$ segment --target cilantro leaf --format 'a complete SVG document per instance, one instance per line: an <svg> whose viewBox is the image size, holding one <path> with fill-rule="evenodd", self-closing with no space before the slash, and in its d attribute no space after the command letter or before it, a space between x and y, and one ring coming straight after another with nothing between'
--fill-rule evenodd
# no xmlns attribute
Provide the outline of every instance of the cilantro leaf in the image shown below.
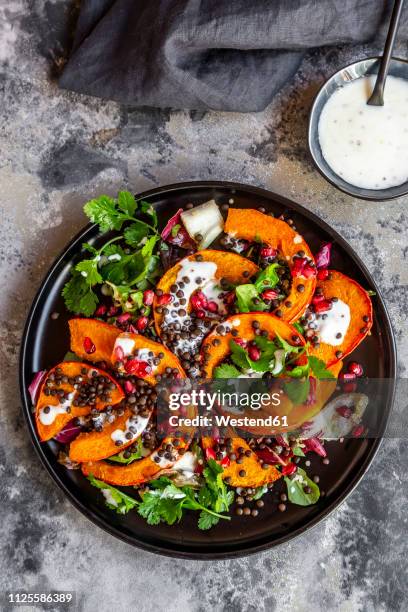
<svg viewBox="0 0 408 612"><path fill-rule="evenodd" d="M250 367L249 358L247 353L245 349L232 340L230 341L231 359L235 365L244 370L248 369Z"/></svg>
<svg viewBox="0 0 408 612"><path fill-rule="evenodd" d="M66 306L70 311L87 316L91 316L93 314L98 303L98 299L96 295L90 287L85 278L80 273L75 273L66 284L63 289L62 293Z"/></svg>
<svg viewBox="0 0 408 612"><path fill-rule="evenodd" d="M207 530L218 523L220 519L218 516L209 513L203 510L200 514L198 524L199 529L203 530Z"/></svg>
<svg viewBox="0 0 408 612"><path fill-rule="evenodd" d="M266 289L274 288L279 282L279 277L276 271L281 266L277 263L273 263L260 272L257 277L254 284L257 291L260 293Z"/></svg>
<svg viewBox="0 0 408 612"><path fill-rule="evenodd" d="M118 213L115 200L109 196L101 195L98 198L91 200L85 204L84 209L85 214L89 217L92 222L98 224L101 231L104 232L111 230L120 230L126 217L123 213Z"/></svg>
<svg viewBox="0 0 408 612"><path fill-rule="evenodd" d="M320 359L314 356L308 356L308 361L310 368L317 379L335 379L334 375L326 368L326 364Z"/></svg>
<svg viewBox="0 0 408 612"><path fill-rule="evenodd" d="M130 216L133 216L136 210L137 206L134 196L130 192L126 191L120 191L118 194L118 207L121 211Z"/></svg>
<svg viewBox="0 0 408 612"><path fill-rule="evenodd" d="M306 506L312 505L316 503L320 497L320 491L318 485L311 480L303 469L298 467L294 478L292 479L284 477L288 492L288 500L297 505ZM311 493L306 493L303 489L308 486L311 490Z"/></svg>
<svg viewBox="0 0 408 612"><path fill-rule="evenodd" d="M130 510L139 505L138 501L124 493L118 489L102 481L98 480L91 474L87 478L93 486L104 492L105 504L110 508L114 510L119 514L125 514Z"/></svg>
<svg viewBox="0 0 408 612"><path fill-rule="evenodd" d="M157 214L155 209L149 202L141 200L139 203L141 212L151 217L151 218L154 228L157 228L158 223L158 219Z"/></svg>
<svg viewBox="0 0 408 612"><path fill-rule="evenodd" d="M241 373L235 366L227 364L222 364L214 369L214 377L217 379L224 379L235 378L239 377Z"/></svg>
<svg viewBox="0 0 408 612"><path fill-rule="evenodd" d="M244 285L240 285L235 288L236 295L238 308L241 313L256 311L263 311L268 309L267 305L261 300L260 300L258 292L254 284L245 284ZM254 298L257 302L259 303L254 303Z"/></svg>
<svg viewBox="0 0 408 612"><path fill-rule="evenodd" d="M126 243L130 246L136 248L140 246L143 239L147 237L149 233L149 226L142 222L143 221L136 220L124 230L124 235Z"/></svg>
<svg viewBox="0 0 408 612"><path fill-rule="evenodd" d="M310 388L310 383L309 378L305 378L304 380L300 379L294 379L288 382L283 385L285 392L291 401L295 404L303 404L307 399L309 394Z"/></svg>
<svg viewBox="0 0 408 612"><path fill-rule="evenodd" d="M91 286L102 283L103 279L98 270L97 260L93 259L85 259L80 262L75 266L75 270L79 272L85 279L87 284Z"/></svg>

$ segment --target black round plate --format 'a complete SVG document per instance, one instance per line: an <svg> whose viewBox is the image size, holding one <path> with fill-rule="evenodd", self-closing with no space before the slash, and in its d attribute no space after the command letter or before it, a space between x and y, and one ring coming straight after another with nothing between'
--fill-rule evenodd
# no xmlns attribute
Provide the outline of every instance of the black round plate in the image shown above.
<svg viewBox="0 0 408 612"><path fill-rule="evenodd" d="M330 465L319 468L321 487L326 493L316 505L305 508L291 505L284 514L277 511L278 489L256 518L233 517L228 524L223 522L209 531L200 531L196 526L197 517L191 512L177 525L149 526L135 511L123 516L116 514L107 508L99 491L91 486L79 471L69 471L57 462L58 443L52 441L40 444L37 437L30 399L27 389L35 372L49 368L61 360L69 348L68 322L69 316L60 297L62 288L69 276L71 266L80 256L82 242L98 241L98 228L89 224L66 248L49 271L33 303L23 335L20 366L20 381L24 413L34 445L45 467L70 500L85 516L110 533L131 544L156 553L188 558L210 559L231 557L254 553L289 540L319 522L344 500L362 478L377 451L380 441L371 439L364 440L350 439L343 443L329 442ZM355 357L364 364L365 372L373 378L395 378L396 354L391 325L379 291L364 265L346 242L323 221L297 204L283 197L259 188L226 182L191 182L162 187L140 194L155 206L162 223L179 208L190 202L198 204L213 198L219 203L226 203L232 198L236 207L255 208L262 206L276 214L289 213L299 231L315 253L324 241L334 242L332 267L350 275L366 288L375 291L374 304L375 318L371 336L364 341L356 351ZM386 420L392 405L391 391L384 412ZM312 462L311 473L321 465L317 456ZM55 320L50 317L54 311L61 315Z"/></svg>

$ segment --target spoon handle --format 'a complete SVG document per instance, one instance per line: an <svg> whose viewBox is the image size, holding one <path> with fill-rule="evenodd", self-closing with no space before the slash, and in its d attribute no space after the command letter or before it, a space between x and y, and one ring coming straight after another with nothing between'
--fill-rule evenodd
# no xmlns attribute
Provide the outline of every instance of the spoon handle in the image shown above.
<svg viewBox="0 0 408 612"><path fill-rule="evenodd" d="M372 94L367 102L368 105L380 106L384 106L384 88L394 45L398 28L404 0L395 0L387 36L383 54L381 60L380 67Z"/></svg>

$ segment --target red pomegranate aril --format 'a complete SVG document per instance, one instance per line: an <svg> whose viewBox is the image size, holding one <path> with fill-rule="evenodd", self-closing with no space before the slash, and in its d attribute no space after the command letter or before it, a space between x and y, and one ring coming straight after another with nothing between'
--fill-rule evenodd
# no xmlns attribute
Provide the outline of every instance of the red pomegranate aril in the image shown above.
<svg viewBox="0 0 408 612"><path fill-rule="evenodd" d="M206 458L207 460L211 459L215 460L216 459L216 455L215 451L211 448L207 448L205 451Z"/></svg>
<svg viewBox="0 0 408 612"><path fill-rule="evenodd" d="M142 316L138 318L136 322L136 329L140 332L144 331L147 327L148 323L148 317L144 316Z"/></svg>
<svg viewBox="0 0 408 612"><path fill-rule="evenodd" d="M136 389L134 385L128 380L126 380L123 385L125 390L127 394L129 394L133 393Z"/></svg>
<svg viewBox="0 0 408 612"><path fill-rule="evenodd" d="M301 275L304 267L307 262L306 258L296 257L293 261L293 265L291 270L291 274L293 277L297 277Z"/></svg>
<svg viewBox="0 0 408 612"><path fill-rule="evenodd" d="M336 412L342 417L347 419L351 417L352 413L352 409L349 407L345 405L344 405L336 408Z"/></svg>
<svg viewBox="0 0 408 612"><path fill-rule="evenodd" d="M126 323L131 318L131 314L129 313L125 313L117 317L117 323L122 324Z"/></svg>
<svg viewBox="0 0 408 612"><path fill-rule="evenodd" d="M116 346L114 350L115 354L116 357L118 361L123 361L124 357L124 352L121 346Z"/></svg>
<svg viewBox="0 0 408 612"><path fill-rule="evenodd" d="M357 381L350 381L352 382L348 382L343 385L343 391L346 393L354 393L357 389Z"/></svg>
<svg viewBox="0 0 408 612"><path fill-rule="evenodd" d="M308 262L303 268L301 274L303 276L306 278L310 278L316 275L316 270L314 266L313 266Z"/></svg>
<svg viewBox="0 0 408 612"><path fill-rule="evenodd" d="M279 294L279 292L273 289L268 289L263 292L262 292L261 296L263 300L273 300L278 298Z"/></svg>
<svg viewBox="0 0 408 612"><path fill-rule="evenodd" d="M147 306L151 306L153 302L154 298L154 291L150 289L146 290L145 290L143 294L143 303Z"/></svg>
<svg viewBox="0 0 408 612"><path fill-rule="evenodd" d="M364 374L362 365L357 362L353 361L348 364L348 372L353 374L358 377L360 377Z"/></svg>
<svg viewBox="0 0 408 612"><path fill-rule="evenodd" d="M325 269L319 269L317 273L317 279L320 280L326 280L329 276L329 270Z"/></svg>
<svg viewBox="0 0 408 612"><path fill-rule="evenodd" d="M231 462L229 456L225 456L221 461L220 463L222 467L229 467Z"/></svg>
<svg viewBox="0 0 408 612"><path fill-rule="evenodd" d="M124 364L125 371L129 374L133 374L139 377L143 377L147 375L151 372L151 366L147 362L136 359L130 359Z"/></svg>
<svg viewBox="0 0 408 612"><path fill-rule="evenodd" d="M224 303L228 306L233 304L236 296L234 291L229 291L231 292L226 293L223 298Z"/></svg>
<svg viewBox="0 0 408 612"><path fill-rule="evenodd" d="M237 344L243 348L246 348L247 346L247 341L241 338L234 338L233 341Z"/></svg>
<svg viewBox="0 0 408 612"><path fill-rule="evenodd" d="M107 310L107 306L102 304L96 310L94 314L94 316L99 317L105 315L108 309Z"/></svg>
<svg viewBox="0 0 408 612"><path fill-rule="evenodd" d="M318 304L326 300L323 294L315 294L312 299L312 303L314 304Z"/></svg>
<svg viewBox="0 0 408 612"><path fill-rule="evenodd" d="M359 425L355 427L352 432L352 436L356 438L362 436L365 430L364 426L363 425Z"/></svg>
<svg viewBox="0 0 408 612"><path fill-rule="evenodd" d="M96 347L91 338L89 337L85 337L83 343L83 345L84 349L87 354L91 354L95 352L96 351Z"/></svg>
<svg viewBox="0 0 408 612"><path fill-rule="evenodd" d="M217 313L218 311L218 304L214 301L209 301L207 306L207 310L212 313Z"/></svg>
<svg viewBox="0 0 408 612"><path fill-rule="evenodd" d="M191 303L193 310L207 309L208 307L208 302L207 298L203 292L201 291L196 291L191 297Z"/></svg>
<svg viewBox="0 0 408 612"><path fill-rule="evenodd" d="M282 475L287 476L294 474L297 470L296 464L290 463L285 466L283 466L281 471Z"/></svg>
<svg viewBox="0 0 408 612"><path fill-rule="evenodd" d="M114 306L111 306L108 311L107 314L108 317L113 317L117 315L119 311L119 308Z"/></svg>
<svg viewBox="0 0 408 612"><path fill-rule="evenodd" d="M325 312L326 312L332 308L331 304L332 303L325 299L321 301L313 304L314 308L314 311L319 314Z"/></svg>
<svg viewBox="0 0 408 612"><path fill-rule="evenodd" d="M204 310L200 309L200 310L195 311L195 314L197 318L201 319L205 318L206 315Z"/></svg>
<svg viewBox="0 0 408 612"><path fill-rule="evenodd" d="M275 257L277 254L277 250L270 246L265 246L260 249L260 256L263 258Z"/></svg>
<svg viewBox="0 0 408 612"><path fill-rule="evenodd" d="M157 301L158 306L165 306L166 304L170 304L170 303L173 299L170 293L164 293L161 295L157 296L156 303Z"/></svg>
<svg viewBox="0 0 408 612"><path fill-rule="evenodd" d="M258 361L260 359L261 353L260 349L256 346L252 345L250 345L247 350L248 352L249 358L254 361Z"/></svg>
<svg viewBox="0 0 408 612"><path fill-rule="evenodd" d="M311 451L322 457L326 457L327 453L324 447L318 438L308 438L303 440L304 447L304 451L307 452Z"/></svg>

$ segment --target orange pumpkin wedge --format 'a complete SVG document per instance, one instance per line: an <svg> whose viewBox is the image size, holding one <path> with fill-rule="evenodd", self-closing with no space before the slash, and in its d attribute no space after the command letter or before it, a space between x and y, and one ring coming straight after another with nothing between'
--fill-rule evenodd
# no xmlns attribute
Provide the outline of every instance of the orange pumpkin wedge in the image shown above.
<svg viewBox="0 0 408 612"><path fill-rule="evenodd" d="M108 391L109 401L97 397L94 407L99 411L109 404L114 405L124 399L124 393L116 381L104 371L84 363L78 362L62 362L49 371L41 387L39 396L36 406L36 424L40 439L44 442L54 437L72 418L89 414L91 409L91 405L75 406L73 402L79 391L73 387L72 380L76 377L80 377L84 380L94 372L110 381L114 388ZM62 400L56 395L48 394L48 390L55 388L73 396L68 401ZM62 382L56 383L60 378ZM87 374L83 374L86 369Z"/></svg>
<svg viewBox="0 0 408 612"><path fill-rule="evenodd" d="M167 437L162 442L161 446L149 456L139 460L137 460L126 466L119 466L110 464L104 461L90 462L82 464L81 468L84 475L88 476L92 474L94 477L112 485L123 486L138 486L150 480L162 470L170 468L180 456L179 450L188 448L189 440L179 439L179 446L173 448L172 452L175 457L175 461L170 461L162 458L159 462L155 461L160 450L164 451L167 445L173 443L175 438Z"/></svg>
<svg viewBox="0 0 408 612"><path fill-rule="evenodd" d="M305 340L293 326L279 318L271 314L257 312L234 315L226 319L221 325L227 332L220 332L215 329L207 335L202 344L203 363L203 376L210 379L213 377L214 368L221 364L230 354L230 343L234 338L238 337L248 341L253 340L256 336L253 324L257 320L260 330L266 330L270 339L275 338L277 333L285 340L295 347L305 345ZM232 331L238 332L238 336L233 336ZM303 356L303 363L306 358Z"/></svg>
<svg viewBox="0 0 408 612"><path fill-rule="evenodd" d="M290 293L280 304L277 310L282 312L282 320L290 322L296 321L304 312L311 299L316 285L316 275L310 270L311 275L307 278L302 275L294 276L294 264L299 253L314 265L314 259L309 247L301 235L296 232L285 222L252 209L241 209L229 208L227 219L224 228L224 232L236 238L251 241L261 242L276 249L282 258L286 260L292 273L292 280Z"/></svg>
<svg viewBox="0 0 408 612"><path fill-rule="evenodd" d="M70 346L71 350L82 359L93 362L103 362L110 363L110 360L116 338L121 332L117 327L98 320L87 318L74 318L69 320L70 338Z"/></svg>
<svg viewBox="0 0 408 612"><path fill-rule="evenodd" d="M249 456L245 456L239 464L235 461L231 461L229 466L225 467L221 475L224 480L228 477L228 484L235 487L259 487L277 480L281 477L281 473L271 464L267 468L263 468L261 463L257 456L250 448L246 441L241 438L232 438L232 452L238 456L246 451L252 452ZM205 450L213 447L216 441L210 438L202 438L202 445Z"/></svg>
<svg viewBox="0 0 408 612"><path fill-rule="evenodd" d="M261 313L246 313L239 315L233 316L226 320L223 325L230 330L222 336L215 330L206 337L202 346L205 377L213 378L214 369L224 361L230 353L230 342L237 338L231 334L231 330L238 330L238 337L250 341L256 337L253 325L254 321L258 322L261 330L268 331L270 340L278 335L295 347L305 345L305 340L293 326L272 315ZM287 425L276 426L270 431L266 431L264 426L249 425L242 428L258 436L270 435L277 433L294 431L319 412L336 389L336 380L342 366L341 362L330 369L335 378L331 380L317 380L313 402L306 404L295 404L283 393L278 406L273 403L264 405L251 416L261 419L269 417L287 417ZM302 365L306 363L307 358L304 354L299 357L297 364ZM235 418L236 414L230 413L224 408L221 413Z"/></svg>
<svg viewBox="0 0 408 612"><path fill-rule="evenodd" d="M132 439L128 441L125 436L127 425L127 421L134 416L130 409L126 408L123 415L117 417L113 423L106 424L100 432L95 431L82 433L71 442L69 452L69 456L72 462L82 463L101 460L116 454L135 442L135 441L143 432L150 420L151 412L148 417L139 420L139 426L137 434ZM122 443L120 446L116 445L115 440L115 433L123 432L120 438Z"/></svg>
<svg viewBox="0 0 408 612"><path fill-rule="evenodd" d="M350 310L350 322L347 331L341 344L335 346L321 342L319 346L310 350L310 354L315 356L322 360L329 366L333 365L351 353L363 340L369 333L373 323L373 310L371 300L366 290L361 287L358 283L341 272L330 270L329 277L325 280L317 280L317 287L321 289L325 299L329 300L333 298L337 298L347 304Z"/></svg>
<svg viewBox="0 0 408 612"><path fill-rule="evenodd" d="M177 371L180 377L185 378L186 375L177 357L168 349L163 345L148 338L142 335L129 333L121 333L116 339L110 359L111 363L115 365L120 364L119 370L128 374L135 374L137 377L142 378L153 385L156 384L157 376L164 374L166 369L170 368ZM142 370L137 368L138 362L142 362L148 365L147 374L141 375ZM159 358L159 354L163 356L158 365L154 365L153 360ZM146 356L148 352L152 353L151 357ZM135 366L134 371L132 371L133 360ZM147 363L146 358L151 362Z"/></svg>
<svg viewBox="0 0 408 612"><path fill-rule="evenodd" d="M200 261L207 262L213 262L217 267L214 278L219 279L223 278L230 283L234 285L250 282L247 280L255 275L259 270L258 266L249 260L237 254L221 251L208 249L203 250L183 259L165 273L158 283L157 288L165 294L171 294L171 287L175 284L183 263L188 261L195 262L199 256ZM163 319L163 315L157 311L158 299L156 295L154 306L154 315L156 331L160 336ZM185 309L189 312L190 308L188 304Z"/></svg>

